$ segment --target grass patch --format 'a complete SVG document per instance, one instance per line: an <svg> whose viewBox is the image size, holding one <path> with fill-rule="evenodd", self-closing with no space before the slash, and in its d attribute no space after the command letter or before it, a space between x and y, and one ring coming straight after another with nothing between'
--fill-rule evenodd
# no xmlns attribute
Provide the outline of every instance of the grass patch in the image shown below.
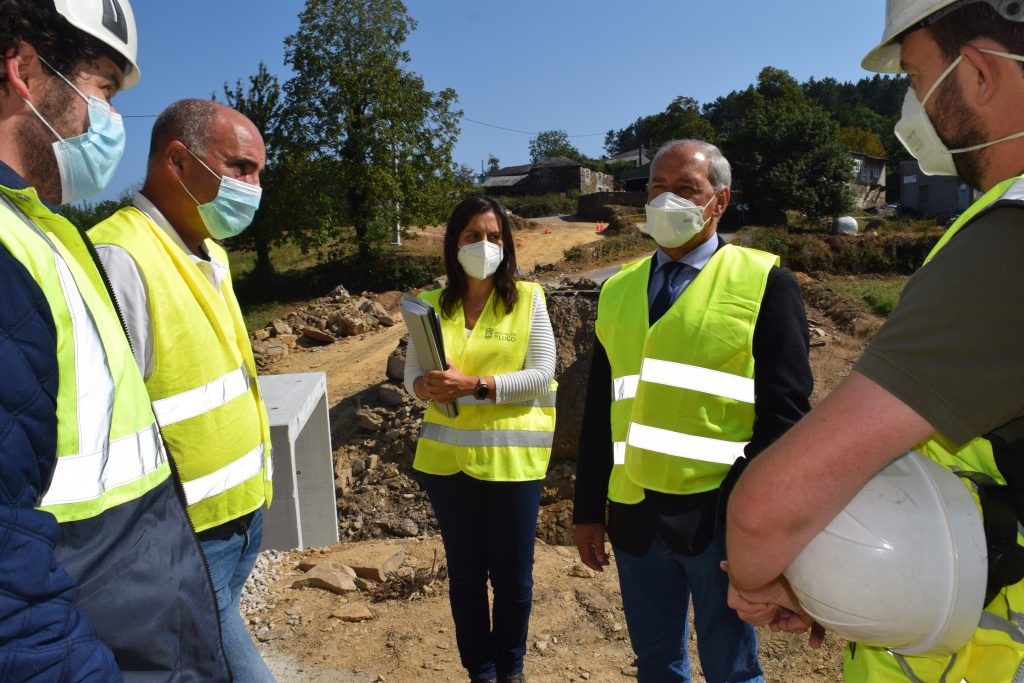
<svg viewBox="0 0 1024 683"><path fill-rule="evenodd" d="M292 243L270 247L270 259L276 271L283 272L310 267L316 265L321 261L320 254L315 251L305 253L296 245ZM232 251L230 254L232 277L236 279L245 277L254 270L256 259L256 251Z"/></svg>
<svg viewBox="0 0 1024 683"><path fill-rule="evenodd" d="M524 218L533 218L560 215L575 214L577 209L577 202L575 198L559 193L514 197L496 197L501 203L518 215Z"/></svg>
<svg viewBox="0 0 1024 683"><path fill-rule="evenodd" d="M296 309L296 304L292 302L269 301L249 304L240 304L247 331L250 335L255 331L264 327L275 319L284 317L289 312Z"/></svg>
<svg viewBox="0 0 1024 683"><path fill-rule="evenodd" d="M564 258L566 262L576 268L587 269L620 262L626 259L648 255L656 248L655 242L634 229L630 229L619 234L609 235L597 241L569 248L564 251Z"/></svg>
<svg viewBox="0 0 1024 683"><path fill-rule="evenodd" d="M843 296L864 305L873 313L886 318L892 311L898 302L900 294L909 278L905 276L891 276L889 277L871 277L867 278L847 277L828 278L822 281L825 286Z"/></svg>

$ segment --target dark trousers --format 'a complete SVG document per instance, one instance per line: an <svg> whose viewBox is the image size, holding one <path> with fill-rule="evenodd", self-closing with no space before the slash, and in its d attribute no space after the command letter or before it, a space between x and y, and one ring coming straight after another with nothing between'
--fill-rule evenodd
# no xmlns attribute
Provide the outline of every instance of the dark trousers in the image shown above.
<svg viewBox="0 0 1024 683"><path fill-rule="evenodd" d="M444 476L421 474L440 527L447 558L450 600L461 661L472 678L486 679L522 672L532 600L532 571L541 486L541 481L513 482L495 482L478 480L461 473ZM489 608L487 586L489 579L494 595L493 611Z"/></svg>

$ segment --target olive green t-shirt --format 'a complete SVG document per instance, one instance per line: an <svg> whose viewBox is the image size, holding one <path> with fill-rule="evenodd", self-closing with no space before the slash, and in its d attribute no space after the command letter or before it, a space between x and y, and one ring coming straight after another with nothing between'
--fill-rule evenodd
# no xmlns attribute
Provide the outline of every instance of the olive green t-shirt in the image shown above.
<svg viewBox="0 0 1024 683"><path fill-rule="evenodd" d="M958 232L941 251L909 280L894 311L869 345L854 369L875 381L922 416L956 447L1024 415L1024 208L1002 207L991 210Z"/></svg>

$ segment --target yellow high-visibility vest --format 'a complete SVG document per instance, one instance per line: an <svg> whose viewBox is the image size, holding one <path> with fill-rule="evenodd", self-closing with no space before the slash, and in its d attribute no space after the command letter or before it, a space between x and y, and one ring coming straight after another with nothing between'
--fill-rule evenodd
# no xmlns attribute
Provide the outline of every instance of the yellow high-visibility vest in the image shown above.
<svg viewBox="0 0 1024 683"><path fill-rule="evenodd" d="M613 396L611 423L615 456L609 487L609 500L630 504L642 501L644 488L681 496L716 489L751 437L754 423L754 381L753 332L770 270L779 257L756 250L727 245L718 250L674 304L654 326L648 326L647 289L652 258L631 263L605 284L600 297L596 330L612 366Z"/></svg>
<svg viewBox="0 0 1024 683"><path fill-rule="evenodd" d="M100 516L110 508L138 499L170 477L170 468L144 386L125 336L116 318L103 283L75 226L43 205L33 188L14 190L0 186L0 242L26 268L45 295L53 316L57 337L57 368L59 375L57 402L57 462L51 481L38 506L54 515L59 523L72 522Z"/></svg>
<svg viewBox="0 0 1024 683"><path fill-rule="evenodd" d="M458 415L450 419L432 403L426 411L414 462L415 469L432 474L449 475L461 471L477 479L496 481L525 481L541 479L546 475L554 432L557 381L552 380L548 395L521 403L496 404L492 399L479 400L469 396L457 399ZM534 292L541 288L538 284L519 281L517 285L518 299L513 311L507 312L499 300L497 313L494 306L496 293L492 292L470 335L466 337L463 307L459 305L451 318L444 317L439 306L440 289L419 295L434 306L440 318L445 351L459 369L467 375L491 376L521 370L528 345L532 315Z"/></svg>
<svg viewBox="0 0 1024 683"><path fill-rule="evenodd" d="M1019 582L1001 590L985 608L977 629L966 646L950 657L921 657L897 655L882 648L857 645L845 651L844 674L846 680L867 683L947 681L953 683L964 681L969 683L1024 682L1024 582ZM959 449L955 449L939 433L914 449L953 471L983 473L1003 485L1005 480L996 465L991 442L981 437L975 438ZM924 266L952 239L955 234L981 212L997 202L1024 205L1024 176L1009 179L995 186L971 205L947 231L926 259ZM1024 539L1018 534L1018 544L1024 544Z"/></svg>
<svg viewBox="0 0 1024 683"><path fill-rule="evenodd" d="M119 246L131 256L145 279L153 341L153 370L145 384L155 413L180 476L188 505L188 513L197 532L243 516L269 502L272 496L272 468L269 423L256 378L256 369L243 318L227 275L218 292L185 252L150 218L134 207L126 207L88 231L95 243ZM205 244L213 258L227 264L227 254L210 239Z"/></svg>

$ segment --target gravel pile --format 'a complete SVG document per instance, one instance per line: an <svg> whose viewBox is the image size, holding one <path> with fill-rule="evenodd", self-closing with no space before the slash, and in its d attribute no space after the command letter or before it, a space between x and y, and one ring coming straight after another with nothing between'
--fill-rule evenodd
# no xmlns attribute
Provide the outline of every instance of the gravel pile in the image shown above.
<svg viewBox="0 0 1024 683"><path fill-rule="evenodd" d="M243 588L240 600L240 610L243 619L248 625L253 634L259 636L268 630L266 614L276 606L272 585L289 569L289 553L277 550L265 550L259 554L253 570Z"/></svg>

